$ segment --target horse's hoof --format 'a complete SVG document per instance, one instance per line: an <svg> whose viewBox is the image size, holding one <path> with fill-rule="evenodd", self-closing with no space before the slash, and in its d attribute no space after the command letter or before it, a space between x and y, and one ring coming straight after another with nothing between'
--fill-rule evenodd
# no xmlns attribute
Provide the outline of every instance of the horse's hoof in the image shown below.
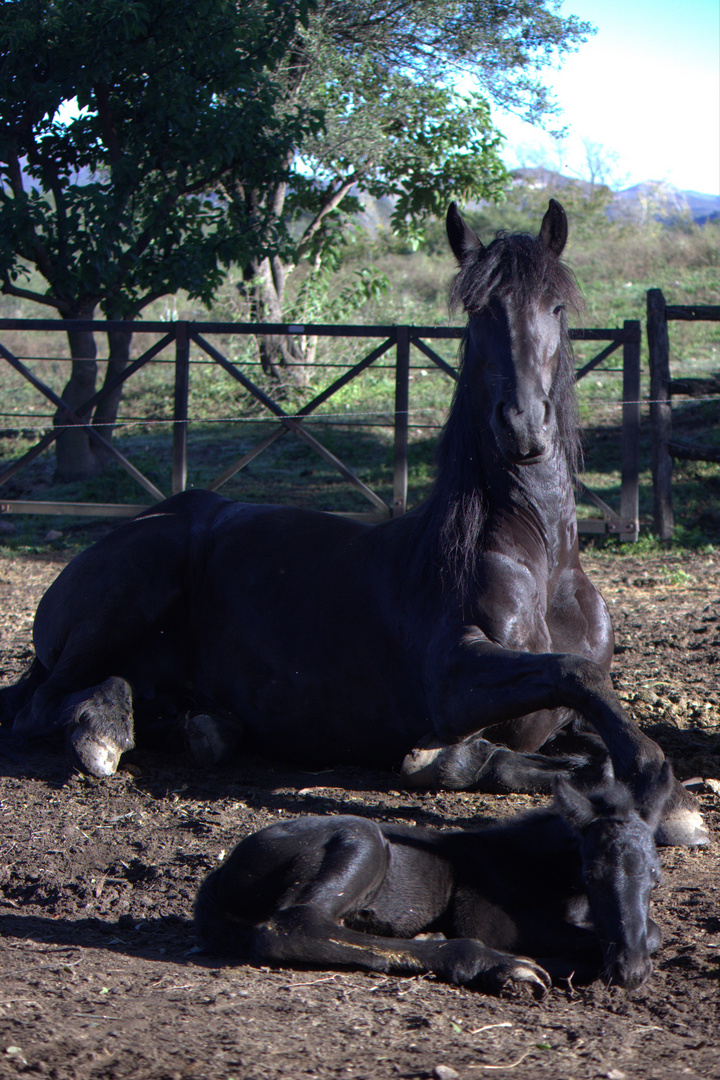
<svg viewBox="0 0 720 1080"><path fill-rule="evenodd" d="M436 786L438 777L438 758L447 745L441 742L434 736L428 736L419 742L405 757L401 766L401 774L404 786L410 789L426 788Z"/></svg>
<svg viewBox="0 0 720 1080"><path fill-rule="evenodd" d="M241 738L241 728L238 722L212 714L202 712L187 715L181 724L187 750L193 762L197 767L206 769L216 766L239 746Z"/></svg>
<svg viewBox="0 0 720 1080"><path fill-rule="evenodd" d="M66 707L71 711L66 724L66 739L70 755L84 771L98 778L110 776L116 772L121 755L134 747L134 730L131 687L124 679L112 676L97 686L71 695L66 700Z"/></svg>
<svg viewBox="0 0 720 1080"><path fill-rule="evenodd" d="M655 841L658 846L670 846L693 847L706 845L709 841L709 832L698 809L684 807L679 807L672 810L662 820L655 833Z"/></svg>
<svg viewBox="0 0 720 1080"><path fill-rule="evenodd" d="M111 776L116 772L123 749L109 740L103 741L81 729L76 729L70 733L68 741L72 755L83 770L93 776L100 778Z"/></svg>

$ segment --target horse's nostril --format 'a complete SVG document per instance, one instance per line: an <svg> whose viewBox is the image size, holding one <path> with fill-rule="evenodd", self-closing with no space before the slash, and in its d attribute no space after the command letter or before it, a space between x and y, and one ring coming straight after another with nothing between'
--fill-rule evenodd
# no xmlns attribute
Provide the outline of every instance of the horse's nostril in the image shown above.
<svg viewBox="0 0 720 1080"><path fill-rule="evenodd" d="M652 962L648 957L632 960L622 956L615 962L613 976L616 982L627 990L631 991L639 988L648 978L652 972Z"/></svg>

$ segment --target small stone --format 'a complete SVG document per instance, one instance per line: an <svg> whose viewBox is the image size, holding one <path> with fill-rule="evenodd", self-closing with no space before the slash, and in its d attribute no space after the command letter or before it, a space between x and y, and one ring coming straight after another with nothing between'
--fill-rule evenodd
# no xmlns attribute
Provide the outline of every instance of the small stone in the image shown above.
<svg viewBox="0 0 720 1080"><path fill-rule="evenodd" d="M63 534L60 530L52 529L46 533L44 539L46 542L50 542L58 540L62 538Z"/></svg>
<svg viewBox="0 0 720 1080"><path fill-rule="evenodd" d="M433 1071L433 1076L438 1080L459 1080L460 1075L454 1068L442 1064L435 1067Z"/></svg>

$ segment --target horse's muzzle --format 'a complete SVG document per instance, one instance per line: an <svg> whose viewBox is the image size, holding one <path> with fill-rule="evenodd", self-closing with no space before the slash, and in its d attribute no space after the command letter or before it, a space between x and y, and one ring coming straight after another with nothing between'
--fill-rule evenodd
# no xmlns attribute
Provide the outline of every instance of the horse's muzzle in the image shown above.
<svg viewBox="0 0 720 1080"><path fill-rule="evenodd" d="M617 952L611 948L606 959L605 970L609 979L629 991L637 990L651 975L653 968L651 957L643 950L630 952L630 951Z"/></svg>
<svg viewBox="0 0 720 1080"><path fill-rule="evenodd" d="M547 460L553 452L556 426L555 411L551 401L547 398L541 397L521 405L500 403L495 407L491 423L498 447L508 464L521 465L535 464Z"/></svg>

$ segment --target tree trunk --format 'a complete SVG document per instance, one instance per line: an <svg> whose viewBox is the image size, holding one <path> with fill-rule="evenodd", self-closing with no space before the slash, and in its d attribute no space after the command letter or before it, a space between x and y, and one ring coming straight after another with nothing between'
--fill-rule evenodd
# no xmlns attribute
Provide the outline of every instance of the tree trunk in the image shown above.
<svg viewBox="0 0 720 1080"><path fill-rule="evenodd" d="M127 330L108 332L108 361L103 387L107 386L128 366L130 349L132 338L132 330ZM92 424L107 441L111 443L123 391L122 386L112 392L96 406ZM113 460L111 455L99 444L94 444L91 449L101 469Z"/></svg>
<svg viewBox="0 0 720 1080"><path fill-rule="evenodd" d="M72 482L96 476L112 460L111 455L82 428L70 425L56 439L56 482ZM62 393L62 398L75 413L95 393L97 377L97 350L93 332L67 329L72 361L71 376ZM104 385L109 384L128 364L132 330L108 333L109 357ZM123 388L119 388L98 404L93 416L89 415L82 417L96 428L106 441L111 441ZM62 410L58 408L54 420L55 425L65 427L69 422ZM89 319L93 317L94 308L82 312L77 318Z"/></svg>
<svg viewBox="0 0 720 1080"><path fill-rule="evenodd" d="M56 439L56 465L55 482L70 482L95 476L99 470L99 465L90 443L90 439L86 431L71 424L63 410L58 408L54 418L54 425L65 428ZM75 412L94 394L97 375L97 352L93 332L76 330L68 328L67 333L72 361L70 378L62 393L62 399ZM78 313L77 318L92 319L94 308Z"/></svg>
<svg viewBox="0 0 720 1080"><path fill-rule="evenodd" d="M245 287L250 300L251 320L257 322L280 323L285 321L283 311L285 268L278 258L266 258L258 262L252 262L244 272ZM290 380L296 386L306 386L308 381L308 359L304 345L304 337L275 334L256 335L258 353L264 373L281 383Z"/></svg>

